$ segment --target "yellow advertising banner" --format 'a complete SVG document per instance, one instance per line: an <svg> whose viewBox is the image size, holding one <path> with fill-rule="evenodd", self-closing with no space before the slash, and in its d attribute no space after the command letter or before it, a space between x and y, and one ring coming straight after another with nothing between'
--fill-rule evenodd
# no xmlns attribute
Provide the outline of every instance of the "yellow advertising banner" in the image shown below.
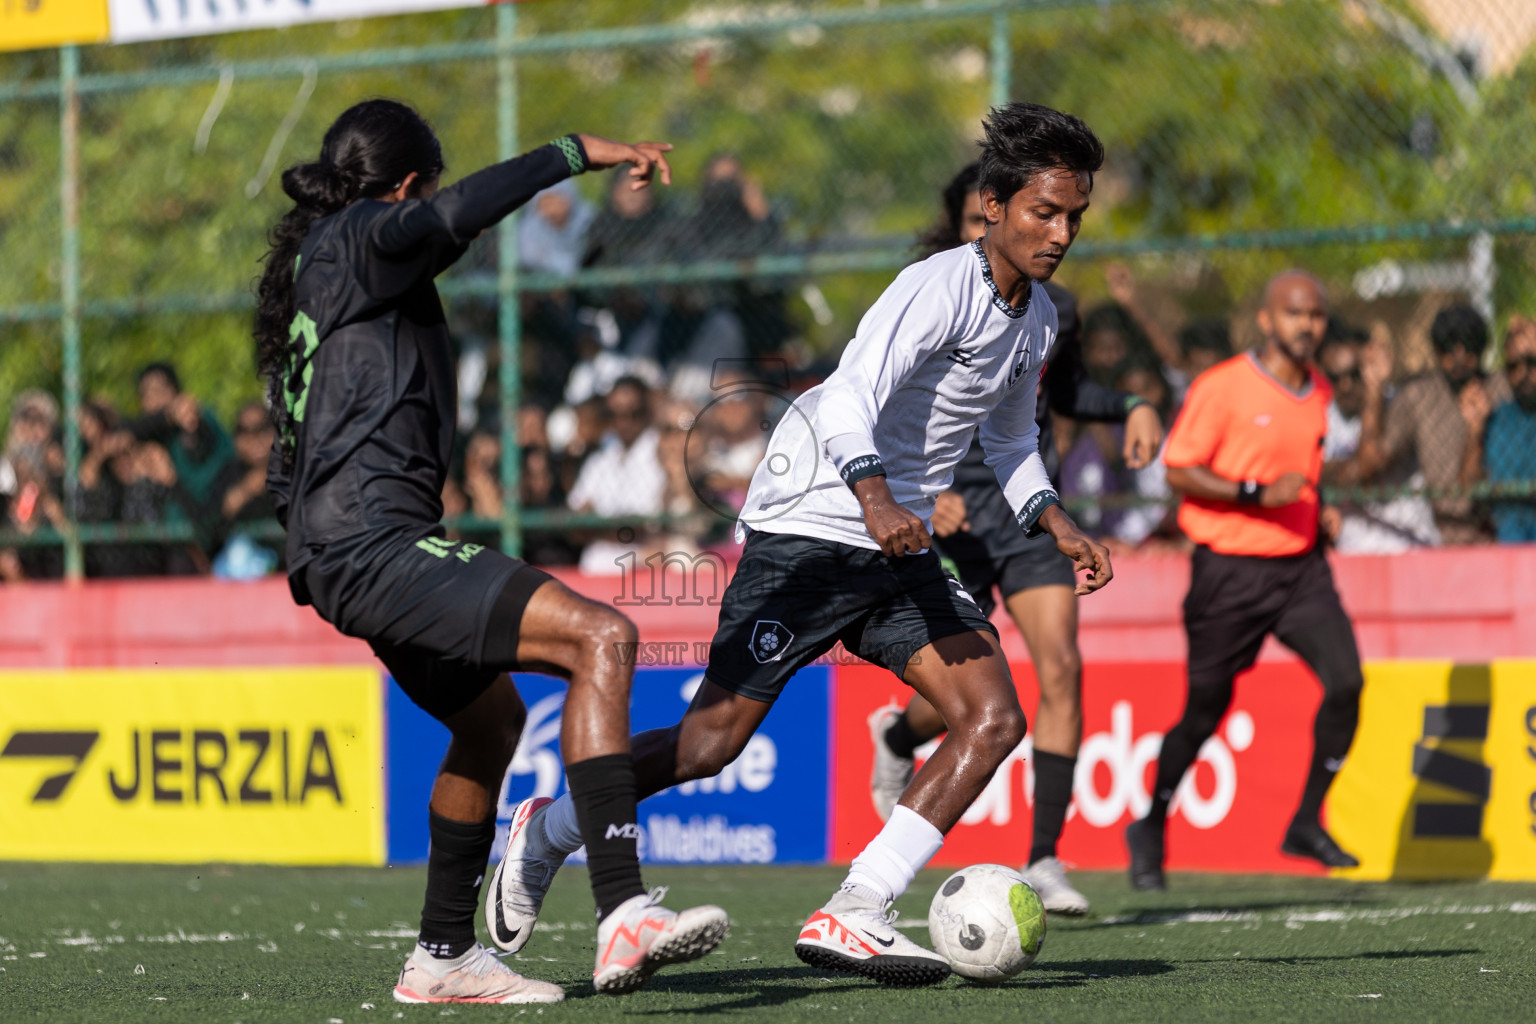
<svg viewBox="0 0 1536 1024"><path fill-rule="evenodd" d="M0 0L0 51L53 47L67 43L93 43L105 40L109 34L109 25L107 0Z"/></svg>
<svg viewBox="0 0 1536 1024"><path fill-rule="evenodd" d="M1448 662L1392 662L1367 664L1359 733L1328 798L1328 827L1343 847L1361 859L1361 867L1340 874L1357 879L1429 879L1479 877L1508 880L1536 880L1536 661L1508 661L1482 665L1454 665Z"/></svg>
<svg viewBox="0 0 1536 1024"><path fill-rule="evenodd" d="M382 681L378 670L366 667L114 670L0 671L0 859L161 862L237 862L279 864L382 864L385 859L384 731Z"/></svg>

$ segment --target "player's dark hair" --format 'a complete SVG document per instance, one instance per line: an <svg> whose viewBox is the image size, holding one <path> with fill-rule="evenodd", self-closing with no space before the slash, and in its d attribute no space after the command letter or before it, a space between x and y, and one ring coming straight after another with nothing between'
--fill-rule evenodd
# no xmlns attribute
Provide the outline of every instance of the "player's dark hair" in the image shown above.
<svg viewBox="0 0 1536 1024"><path fill-rule="evenodd" d="M159 361L145 365L139 372L136 379L136 383L141 384L148 377L155 375L163 376L174 392L180 393L181 389L179 377L173 365L167 362Z"/></svg>
<svg viewBox="0 0 1536 1024"><path fill-rule="evenodd" d="M979 189L980 177L980 162L974 162L961 169L942 190L943 217L919 236L918 243L925 257L953 248L961 244L961 231L964 206L966 197Z"/></svg>
<svg viewBox="0 0 1536 1024"><path fill-rule="evenodd" d="M983 123L985 138L981 141L980 190L992 192L1000 202L1008 202L1036 173L1062 167L1073 173L1087 172L1091 177L1104 163L1104 147L1094 133L1076 116L1033 103L1014 102L993 109Z"/></svg>
<svg viewBox="0 0 1536 1024"><path fill-rule="evenodd" d="M299 392L305 363L301 340L289 336L295 312L294 283L300 247L313 224L359 199L376 198L395 191L413 171L424 181L436 180L444 169L440 144L428 123L412 108L395 100L375 99L358 103L341 114L325 133L318 161L294 165L281 174L282 189L295 204L270 232L265 265L258 284L255 329L258 369L267 382L268 404L282 443L283 464L292 465L293 432L289 409L290 395Z"/></svg>
<svg viewBox="0 0 1536 1024"><path fill-rule="evenodd" d="M1481 356L1488 343L1488 326L1482 316L1472 306L1460 305L1441 310L1435 317L1430 330L1431 341L1436 353L1446 353L1463 346L1475 355Z"/></svg>

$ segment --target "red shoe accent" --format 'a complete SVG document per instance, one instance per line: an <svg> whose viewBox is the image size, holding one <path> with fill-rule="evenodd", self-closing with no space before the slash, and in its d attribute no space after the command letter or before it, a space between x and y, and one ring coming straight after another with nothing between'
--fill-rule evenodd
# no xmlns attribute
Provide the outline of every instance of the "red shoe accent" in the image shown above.
<svg viewBox="0 0 1536 1024"><path fill-rule="evenodd" d="M806 921L799 938L815 940L836 940L847 946L860 950L872 956L879 955L877 951L855 935L834 917L819 910ZM819 931L813 926L825 922L824 931Z"/></svg>

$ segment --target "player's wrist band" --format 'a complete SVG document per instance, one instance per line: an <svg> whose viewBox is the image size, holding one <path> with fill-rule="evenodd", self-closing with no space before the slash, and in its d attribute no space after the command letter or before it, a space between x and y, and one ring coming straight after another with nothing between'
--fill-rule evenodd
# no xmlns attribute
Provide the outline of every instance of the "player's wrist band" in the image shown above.
<svg viewBox="0 0 1536 1024"><path fill-rule="evenodd" d="M1263 485L1252 479L1243 481L1239 484L1236 498L1236 502L1241 505L1257 505L1261 504Z"/></svg>
<svg viewBox="0 0 1536 1024"><path fill-rule="evenodd" d="M1059 496L1053 491L1045 490L1037 493L1025 502L1024 506L1017 512L1015 518L1018 525L1024 532L1026 536L1038 536L1042 531L1040 521L1046 509L1052 506L1061 506Z"/></svg>
<svg viewBox="0 0 1536 1024"><path fill-rule="evenodd" d="M852 458L841 467L840 474L845 484L851 488L858 481L869 477L886 475L881 459L875 454L868 454Z"/></svg>
<svg viewBox="0 0 1536 1024"><path fill-rule="evenodd" d="M1131 412L1137 407L1152 404L1145 399L1137 395L1126 395L1124 402L1124 414L1128 417Z"/></svg>
<svg viewBox="0 0 1536 1024"><path fill-rule="evenodd" d="M567 161L572 176L584 173L588 168L587 154L579 139L574 133L552 140L551 144L558 148Z"/></svg>

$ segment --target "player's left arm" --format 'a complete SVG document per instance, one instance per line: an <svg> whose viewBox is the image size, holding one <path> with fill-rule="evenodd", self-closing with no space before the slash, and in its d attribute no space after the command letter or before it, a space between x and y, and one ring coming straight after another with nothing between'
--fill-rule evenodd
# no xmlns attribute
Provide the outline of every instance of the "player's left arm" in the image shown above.
<svg viewBox="0 0 1536 1024"><path fill-rule="evenodd" d="M1086 370L1081 358L1080 342L1074 337L1058 339L1044 374L1044 391L1050 407L1056 414L1080 421L1125 423L1122 456L1128 468L1141 469L1150 463L1160 448L1164 434L1163 424L1155 409L1139 396L1107 387L1093 380Z"/></svg>
<svg viewBox="0 0 1536 1024"><path fill-rule="evenodd" d="M993 469L1021 529L1031 536L1047 531L1056 540L1058 549L1073 560L1077 570L1087 572L1087 578L1076 585L1076 594L1083 595L1104 587L1113 576L1108 549L1083 533L1061 507L1059 496L1051 483L1038 449L1038 425L1035 419L1035 400L1041 372L1038 368L1018 383L979 428L979 436L989 466Z"/></svg>

